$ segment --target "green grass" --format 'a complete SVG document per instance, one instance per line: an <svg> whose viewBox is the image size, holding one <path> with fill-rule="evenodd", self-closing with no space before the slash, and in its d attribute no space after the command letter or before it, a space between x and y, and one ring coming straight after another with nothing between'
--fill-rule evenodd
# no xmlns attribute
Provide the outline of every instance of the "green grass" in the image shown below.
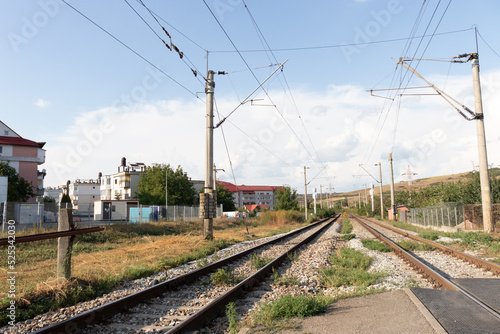
<svg viewBox="0 0 500 334"><path fill-rule="evenodd" d="M331 265L338 268L351 269L360 269L365 270L369 267L371 262L371 258L354 249L345 247L339 250L331 255L330 259Z"/></svg>
<svg viewBox="0 0 500 334"><path fill-rule="evenodd" d="M328 306L334 299L323 296L306 296L302 295L296 296L286 295L283 297L274 301L262 303L260 309L252 314L253 319L256 323L265 325L267 327L271 327L274 321L278 319L303 318L325 312Z"/></svg>
<svg viewBox="0 0 500 334"><path fill-rule="evenodd" d="M350 219L344 218L343 220L341 232L339 233L343 234L347 234L352 232L353 227L349 220Z"/></svg>
<svg viewBox="0 0 500 334"><path fill-rule="evenodd" d="M365 248L382 252L391 252L392 250L393 249L389 246L377 240L369 239L364 239L360 241L362 242L362 243Z"/></svg>
<svg viewBox="0 0 500 334"><path fill-rule="evenodd" d="M165 259L158 261L158 267L163 268L173 268L192 261L198 260L203 263L205 262L203 259L219 250L227 247L232 244L236 241L232 240L217 239L212 241L208 246L201 248L189 253L182 254L170 260ZM215 258L211 260L216 261Z"/></svg>
<svg viewBox="0 0 500 334"><path fill-rule="evenodd" d="M433 251L435 248L427 244L414 241L404 240L398 241L398 245L404 249L411 252L416 251Z"/></svg>
<svg viewBox="0 0 500 334"><path fill-rule="evenodd" d="M213 285L220 286L234 285L242 281L243 279L242 277L234 275L233 269L230 267L226 267L224 268L220 268L214 273L210 275L211 280Z"/></svg>
<svg viewBox="0 0 500 334"><path fill-rule="evenodd" d="M358 251L350 248L342 248L330 256L331 267L320 269L320 283L325 286L330 287L351 286L355 286L361 289L377 283L377 281L386 276L384 273L369 273L365 271L370 267L371 259L369 256L365 255Z"/></svg>
<svg viewBox="0 0 500 334"><path fill-rule="evenodd" d="M292 285L296 285L300 284L300 281L296 278L286 275L280 275L279 272L273 270L273 273L271 277L273 280L274 284L279 285L286 285L284 286Z"/></svg>
<svg viewBox="0 0 500 334"><path fill-rule="evenodd" d="M356 235L354 234L348 233L350 234L345 234L341 236L342 241L343 240L346 240L347 241L352 239L356 237Z"/></svg>
<svg viewBox="0 0 500 334"><path fill-rule="evenodd" d="M238 316L236 311L235 302L231 302L226 305L226 315L228 319L229 324L228 328L230 334L234 334L238 333L238 325L239 321Z"/></svg>
<svg viewBox="0 0 500 334"><path fill-rule="evenodd" d="M439 234L434 232L427 232L423 233L419 233L418 235L419 237L427 239L433 241L437 240L439 238Z"/></svg>
<svg viewBox="0 0 500 334"><path fill-rule="evenodd" d="M268 258L263 258L259 256L260 255L254 253L250 255L250 261L253 267L258 270L260 269L269 263L272 259Z"/></svg>
<svg viewBox="0 0 500 334"><path fill-rule="evenodd" d="M29 304L25 302L23 303L18 301L16 305L16 322L32 318L39 314L65 307L74 305L80 302L91 300L96 298L110 291L116 285L121 281L115 277L104 277L99 280L92 282L85 282L74 280L69 283L65 288L63 293L62 290L53 290L48 294L31 298L27 295L25 300L30 300ZM2 299L2 310L0 313L0 327L8 324L7 312L4 311L7 304L10 300L7 298Z"/></svg>

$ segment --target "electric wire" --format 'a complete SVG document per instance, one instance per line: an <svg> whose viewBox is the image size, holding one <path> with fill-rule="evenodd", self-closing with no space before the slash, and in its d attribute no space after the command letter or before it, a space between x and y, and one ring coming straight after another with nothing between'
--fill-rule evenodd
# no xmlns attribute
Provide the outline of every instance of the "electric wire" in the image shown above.
<svg viewBox="0 0 500 334"><path fill-rule="evenodd" d="M273 52L296 51L302 51L322 49L336 48L368 45L388 43L398 42L408 40L408 36L404 38L397 38L385 40L366 42L358 43L336 44L319 46L299 47L280 48L274 49L259 49L239 50L238 52L243 53L255 53L273 51ZM466 28L468 29L463 29L444 32L440 33L436 33L435 36L440 36L459 33L465 32L475 29L473 28ZM211 50L210 53L234 53L238 51L233 50ZM411 39L415 39L429 37L432 35L421 35L417 36L411 37Z"/></svg>
<svg viewBox="0 0 500 334"><path fill-rule="evenodd" d="M76 8L70 4L65 0L60 0L80 15L86 19L104 32L123 46L143 60L153 67L159 71L171 80L190 94L204 102L205 102L198 97L196 93L195 93L190 90L185 86L171 76L169 75L157 66L140 54L125 43L112 34L87 16Z"/></svg>
<svg viewBox="0 0 500 334"><path fill-rule="evenodd" d="M231 44L238 54L247 67L254 78L260 85L262 85L260 81L255 74L244 57L243 56L227 32L224 28L215 14L207 3L206 0L202 0L213 17L221 29L228 39ZM315 160L303 142L289 123L283 115L283 113L278 109L266 90L261 87L264 92L270 101L274 106L274 107L280 115L299 142L305 150L307 154L311 157L312 161L315 162Z"/></svg>
<svg viewBox="0 0 500 334"><path fill-rule="evenodd" d="M270 51L265 53L271 63L269 52L271 54L275 62L278 62L277 58L271 48L250 10L245 1L246 0L242 0L245 8L252 22L263 47ZM287 91L284 87L280 80L281 85L285 91L289 92L292 103L296 111L305 133L318 160L319 160L320 164L324 166L324 164L321 160L313 143L301 116L299 109L296 103L288 82L284 73L282 73L285 83L287 87ZM325 167L321 169L322 171Z"/></svg>
<svg viewBox="0 0 500 334"><path fill-rule="evenodd" d="M202 73L200 71L184 52L180 51L172 42L172 39L170 35L156 17L154 13L146 6L142 0L137 0L137 2L141 4L149 13L170 39L170 45L162 39L139 13L130 4L127 0L124 0L129 6L153 32L162 42L170 51L175 51L179 54L180 58L185 64L189 68L200 83L200 84L204 85L205 83L201 81L198 77L198 73Z"/></svg>
<svg viewBox="0 0 500 334"><path fill-rule="evenodd" d="M477 33L482 40L495 55L499 58L500 58L500 54L495 51L488 43L483 37L479 31L478 29L477 32Z"/></svg>

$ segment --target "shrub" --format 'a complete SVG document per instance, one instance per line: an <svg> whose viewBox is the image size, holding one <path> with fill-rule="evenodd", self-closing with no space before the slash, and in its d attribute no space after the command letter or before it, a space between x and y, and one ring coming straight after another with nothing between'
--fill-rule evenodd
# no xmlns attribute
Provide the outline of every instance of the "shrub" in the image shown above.
<svg viewBox="0 0 500 334"><path fill-rule="evenodd" d="M374 250L382 252L388 252L392 251L392 248L389 246L377 240L369 239L363 239L361 241L364 247L365 247L368 249Z"/></svg>

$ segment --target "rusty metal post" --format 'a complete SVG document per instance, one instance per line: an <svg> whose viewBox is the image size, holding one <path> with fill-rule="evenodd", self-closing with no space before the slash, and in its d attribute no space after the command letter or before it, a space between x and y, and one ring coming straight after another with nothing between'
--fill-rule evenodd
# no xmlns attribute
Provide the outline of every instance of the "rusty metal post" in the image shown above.
<svg viewBox="0 0 500 334"><path fill-rule="evenodd" d="M58 238L57 266L57 277L59 278L63 277L70 280L71 274L71 255L73 243L74 236L69 236L67 237L62 237ZM59 209L58 227L58 231L66 231L74 229L75 227L73 222L72 209Z"/></svg>

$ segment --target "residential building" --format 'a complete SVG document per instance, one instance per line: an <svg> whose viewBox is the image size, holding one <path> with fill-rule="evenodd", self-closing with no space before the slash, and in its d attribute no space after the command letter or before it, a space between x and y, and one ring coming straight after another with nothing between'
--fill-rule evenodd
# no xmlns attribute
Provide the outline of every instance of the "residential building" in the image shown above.
<svg viewBox="0 0 500 334"><path fill-rule="evenodd" d="M61 187L45 187L44 190L43 196L46 197L54 199L57 202L55 203L59 203L60 201L60 197L62 197L63 192L63 188Z"/></svg>
<svg viewBox="0 0 500 334"><path fill-rule="evenodd" d="M23 138L0 120L0 162L6 162L17 171L20 177L25 179L32 184L34 192L38 196L43 196L43 178L46 172L42 171L39 176L38 165L45 163L45 151L43 148L45 144L44 142L36 142ZM30 202L35 202L36 198L32 198L27 201Z"/></svg>
<svg viewBox="0 0 500 334"><path fill-rule="evenodd" d="M71 183L67 186L68 188L68 195L70 196L75 214L80 215L85 215L94 214L94 202L99 200L100 196L100 180L81 180L77 179L75 182Z"/></svg>
<svg viewBox="0 0 500 334"><path fill-rule="evenodd" d="M274 192L281 187L275 186L255 186L239 185L235 185L231 183L222 181L217 181L217 183L225 187L232 195L234 203L238 207L242 207L248 205L264 205L272 210L274 209L275 197Z"/></svg>
<svg viewBox="0 0 500 334"><path fill-rule="evenodd" d="M101 177L101 187L100 200L127 200L135 198L138 191L138 184L142 176L146 170L146 165L143 163L131 163L127 165L125 156L121 160L121 164L118 168L118 172L112 175L106 175Z"/></svg>

